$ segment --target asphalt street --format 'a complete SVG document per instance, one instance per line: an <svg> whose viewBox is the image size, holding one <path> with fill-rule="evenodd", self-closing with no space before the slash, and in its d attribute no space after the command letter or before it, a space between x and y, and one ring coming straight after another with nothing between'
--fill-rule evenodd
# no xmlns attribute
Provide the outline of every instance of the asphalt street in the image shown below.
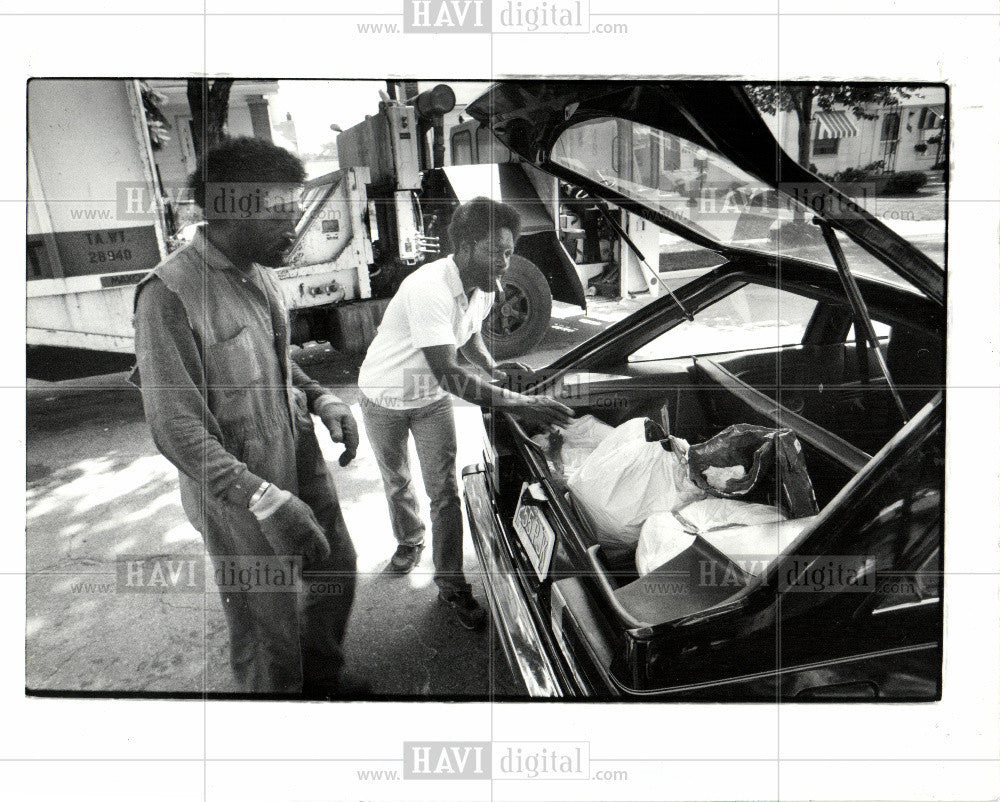
<svg viewBox="0 0 1000 802"><path fill-rule="evenodd" d="M179 560L202 555L202 541L181 510L175 469L155 450L144 421L138 392L128 387L122 374L55 387L32 387L28 394L28 567L27 686L30 690L235 692L227 662L227 630L214 585L204 593L185 587L128 593L116 579L116 560L160 556ZM359 584L347 646L349 663L381 695L455 698L515 692L500 652L491 648L492 631L472 633L459 626L436 598L428 549L421 564L407 577L383 572L394 547L380 479L371 451L364 442L356 460L344 469L337 462L340 450L319 427L321 443L335 479L359 558ZM478 461L482 425L476 408L458 408L462 464ZM467 535L465 567L474 582L477 564ZM356 407L357 390L336 384L333 388ZM338 360L328 359L314 372L326 378Z"/></svg>

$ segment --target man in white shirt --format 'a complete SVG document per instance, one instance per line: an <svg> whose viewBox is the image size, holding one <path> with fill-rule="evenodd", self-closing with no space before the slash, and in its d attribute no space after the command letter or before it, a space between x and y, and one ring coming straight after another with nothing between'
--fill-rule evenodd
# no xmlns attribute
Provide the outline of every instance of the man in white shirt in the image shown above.
<svg viewBox="0 0 1000 802"><path fill-rule="evenodd" d="M512 207L484 198L477 198L456 209L448 230L454 254L423 266L407 277L391 300L360 370L361 406L369 438L383 478L394 534L399 544L390 564L393 570L404 574L420 561L425 533L412 484L408 456L408 436L413 436L430 505L435 575L440 600L454 609L461 624L473 630L485 624L485 614L472 595L462 569L463 525L456 476L456 437L451 395L484 407L511 410L530 422L546 425L566 425L573 412L552 398L517 394L493 385L473 368L458 365L458 353L496 379L505 378L487 350L481 334L482 323L488 315L520 229L520 219Z"/></svg>

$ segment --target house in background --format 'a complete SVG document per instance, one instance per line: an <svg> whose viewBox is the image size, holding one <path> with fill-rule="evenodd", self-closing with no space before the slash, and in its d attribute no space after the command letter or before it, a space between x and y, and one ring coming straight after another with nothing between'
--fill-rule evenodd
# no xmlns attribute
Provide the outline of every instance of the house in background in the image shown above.
<svg viewBox="0 0 1000 802"><path fill-rule="evenodd" d="M869 113L876 115L874 119L857 118L852 111L842 108L825 112L813 109L810 161L817 172L829 175L851 168L862 168L880 161L885 172L928 171L944 159L946 115L946 100L944 87L923 87L910 92L910 97L900 99L896 106L870 106ZM763 118L785 150L793 157L797 155L798 122L794 112L780 112L776 115L762 114Z"/></svg>
<svg viewBox="0 0 1000 802"><path fill-rule="evenodd" d="M299 153L298 138L295 123L290 112L286 112L285 119L276 122L272 122L271 128L272 132L272 141L276 144L294 153Z"/></svg>
<svg viewBox="0 0 1000 802"><path fill-rule="evenodd" d="M148 85L167 100L158 107L170 126L169 138L154 154L160 176L165 185L183 181L196 169L196 157L192 132L192 117L187 97L187 79L173 79L169 80L148 80ZM253 136L271 141L275 139L269 104L278 91L278 81L260 81L238 80L233 83L230 94L228 117L228 135L233 136Z"/></svg>
<svg viewBox="0 0 1000 802"><path fill-rule="evenodd" d="M193 121L188 101L186 79L154 80L145 82L159 95L157 107L169 127L158 144L154 144L153 153L156 169L168 210L168 227L175 232L202 218L200 212L191 200L186 187L187 178L196 169L197 161L192 130ZM271 103L278 91L278 82L273 80L236 80L232 85L229 98L227 132L229 136L252 136L270 141L292 150L296 149L294 122L290 118L276 121L272 119Z"/></svg>
<svg viewBox="0 0 1000 802"><path fill-rule="evenodd" d="M339 170L339 160L335 141L323 146L317 154L301 154L308 181Z"/></svg>

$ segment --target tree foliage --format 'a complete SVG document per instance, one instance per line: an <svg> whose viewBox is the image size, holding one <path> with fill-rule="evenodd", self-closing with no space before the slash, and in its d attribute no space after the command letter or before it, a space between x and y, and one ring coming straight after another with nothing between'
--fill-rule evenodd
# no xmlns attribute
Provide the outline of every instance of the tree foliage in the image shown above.
<svg viewBox="0 0 1000 802"><path fill-rule="evenodd" d="M858 119L875 119L879 115L873 110L880 107L897 105L900 100L910 96L910 92L904 88L883 84L837 84L784 83L747 85L745 91L757 109L763 113L774 115L780 112L794 112L798 123L798 149L797 160L800 165L809 168L811 156L811 127L814 109L827 112L837 107L849 109Z"/></svg>
<svg viewBox="0 0 1000 802"><path fill-rule="evenodd" d="M147 80L140 79L138 83L147 123L151 146L153 150L160 150L170 139L169 131L171 127L162 109L167 103L167 96L153 88Z"/></svg>

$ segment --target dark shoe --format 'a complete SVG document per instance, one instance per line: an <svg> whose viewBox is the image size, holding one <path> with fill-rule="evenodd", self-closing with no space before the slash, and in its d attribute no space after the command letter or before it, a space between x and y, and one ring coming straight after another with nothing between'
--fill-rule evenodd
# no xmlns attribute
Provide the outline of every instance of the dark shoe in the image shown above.
<svg viewBox="0 0 1000 802"><path fill-rule="evenodd" d="M389 567L394 572L403 574L411 571L415 565L419 563L424 546L422 543L415 545L400 544L391 559Z"/></svg>
<svg viewBox="0 0 1000 802"><path fill-rule="evenodd" d="M438 597L440 601L453 609L460 624L470 630L478 630L483 628L486 622L486 613L473 596L469 589L457 591L440 591Z"/></svg>

